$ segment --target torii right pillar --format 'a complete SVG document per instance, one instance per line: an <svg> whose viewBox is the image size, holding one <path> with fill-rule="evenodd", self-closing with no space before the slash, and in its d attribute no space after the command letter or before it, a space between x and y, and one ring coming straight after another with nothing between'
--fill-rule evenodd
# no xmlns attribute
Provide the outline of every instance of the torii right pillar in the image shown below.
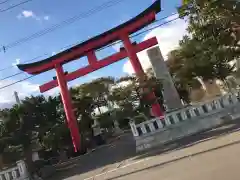
<svg viewBox="0 0 240 180"><path fill-rule="evenodd" d="M173 81L166 64L162 55L159 47L155 47L148 50L147 49L147 54L152 65L153 70L155 75L157 79L163 79L162 83L163 85L163 95L165 102L166 107L167 105L167 110L172 110L176 109L183 108L183 104L182 103L179 95L174 85Z"/></svg>
<svg viewBox="0 0 240 180"><path fill-rule="evenodd" d="M128 35L127 35L123 33L122 37L121 38L123 42L124 46L126 50L131 63L134 70L137 76L140 77L144 74L144 72L140 62L135 51L134 52L134 47L129 38ZM156 102L152 104L152 111L154 116L159 117L163 117L163 112L160 106L157 102ZM151 98L155 99L156 98L154 92L150 93L148 98L153 99Z"/></svg>

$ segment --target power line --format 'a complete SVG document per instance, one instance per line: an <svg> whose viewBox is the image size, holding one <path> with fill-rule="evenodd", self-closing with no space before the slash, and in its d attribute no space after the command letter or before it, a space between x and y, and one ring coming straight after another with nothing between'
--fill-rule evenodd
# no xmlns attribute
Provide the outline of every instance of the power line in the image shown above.
<svg viewBox="0 0 240 180"><path fill-rule="evenodd" d="M0 1L0 5L8 2L12 0L6 0L1 2Z"/></svg>
<svg viewBox="0 0 240 180"><path fill-rule="evenodd" d="M20 72L15 74L2 78L1 80L0 78L0 81L2 81L12 77L19 75L24 73L25 72Z"/></svg>
<svg viewBox="0 0 240 180"><path fill-rule="evenodd" d="M161 24L148 29L138 33L130 37L135 37L145 33L152 30L164 25L170 23L179 19L181 18L178 17L176 18L175 18L171 20L165 22Z"/></svg>
<svg viewBox="0 0 240 180"><path fill-rule="evenodd" d="M150 28L138 33L131 36L130 37L130 38L135 37L147 32L157 28L164 25L172 22L177 20L178 19L180 18L178 17L176 18L175 18L171 20L167 21L163 23ZM15 82L2 87L0 87L0 90L13 85L17 83L21 82L34 77L38 75L33 75L28 77ZM104 47L100 49L99 50L112 46L121 42L122 41L116 41L118 42L111 43L111 44ZM4 78L1 80L5 79L10 78L10 76L9 76ZM18 73L16 73L17 74L11 75L12 76L17 76ZM19 74L21 74L24 72L20 72ZM161 20L156 20L159 21ZM170 17L169 15L168 17Z"/></svg>
<svg viewBox="0 0 240 180"><path fill-rule="evenodd" d="M22 63L32 62L33 61L44 56L49 55L49 53L45 53L45 54L35 57L29 60L23 61ZM168 16L165 16L153 22L155 23L163 20L171 16L177 15L179 13L174 13ZM108 47L110 47L121 42L122 41L117 41L113 43L112 43L97 50L98 51L99 51ZM64 49L72 47L75 45L79 44L80 43L84 41L78 41L78 42L65 46L59 49ZM4 68L0 69L0 72L3 71L16 67L16 65L12 65L8 66ZM132 37L135 37L136 36L134 33ZM1 82L1 78L0 80Z"/></svg>
<svg viewBox="0 0 240 180"><path fill-rule="evenodd" d="M46 55L48 55L46 52L45 54L38 56L35 57L29 60L23 61L22 63L32 62L33 61ZM0 72L3 71L16 67L16 65L12 65L8 66L4 68L0 69Z"/></svg>
<svg viewBox="0 0 240 180"><path fill-rule="evenodd" d="M32 0L25 0L27 1L23 1L17 4L12 5L4 9L0 9L0 13L2 13L14 8L22 5L27 3L31 1L34 1ZM3 3L2 4L7 2L9 1L5 1L1 2L0 4Z"/></svg>
<svg viewBox="0 0 240 180"><path fill-rule="evenodd" d="M2 89L4 89L8 87L18 83L26 80L34 77L35 76L29 76L29 77L22 79L7 85L0 87L0 91Z"/></svg>
<svg viewBox="0 0 240 180"><path fill-rule="evenodd" d="M129 37L132 38L138 36L147 32L161 26L172 22L180 18L178 17L176 18L175 18L169 21L165 21L167 22L161 24L148 29L142 31L138 33L136 33ZM108 47L110 47L117 44L121 43L121 40L117 41L101 48L96 51L99 51ZM174 13L172 14L164 17L154 21L154 23L161 21L177 14L179 13Z"/></svg>
<svg viewBox="0 0 240 180"><path fill-rule="evenodd" d="M93 8L86 12L81 13L68 19L61 22L50 27L35 33L31 35L20 39L14 42L8 44L3 46L7 49L12 48L26 42L31 40L37 38L54 31L65 26L73 23L78 20L86 18L107 8L114 6L119 3L125 0L110 0L94 8ZM27 1L31 1L33 0L29 0ZM2 51L1 49L0 52Z"/></svg>

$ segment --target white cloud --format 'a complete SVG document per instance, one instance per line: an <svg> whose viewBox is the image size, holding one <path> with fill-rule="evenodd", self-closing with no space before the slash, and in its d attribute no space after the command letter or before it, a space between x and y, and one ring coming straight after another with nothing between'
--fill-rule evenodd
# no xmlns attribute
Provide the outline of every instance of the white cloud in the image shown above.
<svg viewBox="0 0 240 180"><path fill-rule="evenodd" d="M35 13L34 15L33 11L29 11L26 10L22 11L22 15L26 18L31 17L35 17Z"/></svg>
<svg viewBox="0 0 240 180"><path fill-rule="evenodd" d="M125 46L123 44L121 41L116 41L112 43L114 44L111 46L114 50L118 52L119 50L120 52L120 48Z"/></svg>
<svg viewBox="0 0 240 180"><path fill-rule="evenodd" d="M33 11L29 10L23 10L17 17L18 19L27 18L32 18L38 21L44 20L48 21L50 17L47 15L43 16L43 17L36 15Z"/></svg>
<svg viewBox="0 0 240 180"><path fill-rule="evenodd" d="M31 83L28 81L22 81L24 82L20 82L13 85L0 90L1 95L0 98L0 108L5 108L6 106L10 107L8 106L15 104L14 91L17 91L20 99L22 99L25 97L35 93L39 92L39 86L40 85ZM17 81L18 80L11 79L9 80L0 81L0 87L3 87L8 85Z"/></svg>
<svg viewBox="0 0 240 180"><path fill-rule="evenodd" d="M119 51L122 46L123 48L123 46L122 42L120 42L115 44L111 47L115 50L118 51Z"/></svg>
<svg viewBox="0 0 240 180"><path fill-rule="evenodd" d="M36 16L33 11L29 10L24 10L16 17L20 19L23 18L34 18L35 20Z"/></svg>
<svg viewBox="0 0 240 180"><path fill-rule="evenodd" d="M15 62L12 63L12 66L16 66L16 65L20 64L20 59L18 57L15 61Z"/></svg>
<svg viewBox="0 0 240 180"><path fill-rule="evenodd" d="M173 21L173 22L155 29L148 33L142 40L146 40L152 37L157 37L158 42L164 59L166 59L168 53L178 47L179 40L181 40L183 36L183 35L187 34L187 33L186 29L188 24L185 20L179 19L175 21ZM152 66L151 65L145 49L145 51L138 53L138 55L139 59L144 69L145 70ZM125 63L123 67L123 71L128 74L133 74L134 72L130 62L129 61ZM177 17L176 15L172 15L174 16L170 16L168 21L173 19Z"/></svg>
<svg viewBox="0 0 240 180"><path fill-rule="evenodd" d="M50 17L48 16L44 16L43 19L47 21L47 19L48 21Z"/></svg>
<svg viewBox="0 0 240 180"><path fill-rule="evenodd" d="M16 59L16 63L19 64L20 64L20 59Z"/></svg>
<svg viewBox="0 0 240 180"><path fill-rule="evenodd" d="M179 16L178 12L177 14L174 14L168 17L164 20L166 22L171 21L179 17Z"/></svg>
<svg viewBox="0 0 240 180"><path fill-rule="evenodd" d="M58 96L60 92L59 87L57 87L52 89L51 89L44 93L44 96L54 96L52 97Z"/></svg>

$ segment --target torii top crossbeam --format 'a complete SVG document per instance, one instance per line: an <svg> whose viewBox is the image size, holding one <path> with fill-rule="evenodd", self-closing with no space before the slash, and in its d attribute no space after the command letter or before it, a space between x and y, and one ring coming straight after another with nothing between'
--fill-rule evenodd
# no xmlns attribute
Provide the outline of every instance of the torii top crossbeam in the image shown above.
<svg viewBox="0 0 240 180"><path fill-rule="evenodd" d="M28 64L19 64L18 67L21 70L34 75L42 73L55 68L57 75L57 79L49 82L40 86L40 91L44 92L53 88L59 86L61 90L61 94L67 119L69 128L70 128L74 146L75 150L79 150L80 144L80 138L76 122L76 120L71 103L71 98L67 89L67 82L75 79L90 73L127 57L129 58L134 69L136 74L139 75L143 73L143 70L141 65L136 54L137 53L158 44L157 39L154 37L142 42L138 44L132 44L128 36L139 30L155 21L156 15L161 10L160 5L160 0L156 0L152 5L140 14L134 18L121 25L77 45L46 59L36 62ZM100 60L97 59L95 53L96 50L118 40L122 40L124 45L124 49L112 55ZM89 64L88 65L66 75L63 70L62 65L79 58L85 56L87 56ZM152 105L153 113L154 111L157 117L162 115L159 104L155 103ZM150 97L154 97L153 93Z"/></svg>
<svg viewBox="0 0 240 180"><path fill-rule="evenodd" d="M39 74L49 70L54 69L57 64L63 65L64 64L77 59L84 56L91 56L93 51L105 46L108 44L121 39L122 35L127 34L129 35L141 29L151 23L155 20L155 16L160 10L160 0L157 0L148 8L140 14L134 18L125 23L106 32L90 39L75 46L46 59L36 62L28 64L19 64L18 67L21 70L26 72L30 74ZM97 62L93 61L95 59L89 58L89 66L96 66ZM69 81L77 78L74 74L70 74L66 77ZM120 57L124 57L125 52L115 55L120 61ZM40 87L41 92L47 91L44 88L42 91ZM56 86L56 82L50 84ZM83 72L86 67L81 71ZM104 63L105 66L108 63ZM150 41L153 42L154 40ZM117 58L112 58L115 59Z"/></svg>

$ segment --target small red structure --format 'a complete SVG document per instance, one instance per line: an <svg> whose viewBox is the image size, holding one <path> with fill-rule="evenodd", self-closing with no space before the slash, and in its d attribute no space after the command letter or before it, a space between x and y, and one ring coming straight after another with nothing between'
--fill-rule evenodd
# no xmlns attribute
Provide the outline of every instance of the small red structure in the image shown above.
<svg viewBox="0 0 240 180"><path fill-rule="evenodd" d="M61 95L67 120L68 126L70 130L73 143L75 150L76 151L80 150L80 137L77 123L75 115L73 109L70 95L67 86L67 82L83 76L104 67L116 62L127 57L129 58L132 65L137 76L139 76L144 73L143 69L140 63L136 53L144 50L158 44L157 40L155 37L142 42L138 44L134 44L130 41L129 36L133 33L141 29L154 21L157 13L161 11L160 4L160 0L157 0L148 8L143 12L134 18L123 24L104 33L86 41L66 50L46 59L41 61L28 64L19 64L18 67L21 70L34 75L42 73L52 69L56 69L57 79L49 82L40 86L40 92L44 92L56 87L59 86L61 91ZM95 53L96 50L118 40L122 40L125 48L118 52L101 60L97 60ZM88 65L73 72L66 74L64 72L62 65L79 58L87 55L89 65ZM154 103L152 106L152 110L155 116L162 116L163 114L158 103ZM150 96L151 98L155 96L153 92Z"/></svg>

